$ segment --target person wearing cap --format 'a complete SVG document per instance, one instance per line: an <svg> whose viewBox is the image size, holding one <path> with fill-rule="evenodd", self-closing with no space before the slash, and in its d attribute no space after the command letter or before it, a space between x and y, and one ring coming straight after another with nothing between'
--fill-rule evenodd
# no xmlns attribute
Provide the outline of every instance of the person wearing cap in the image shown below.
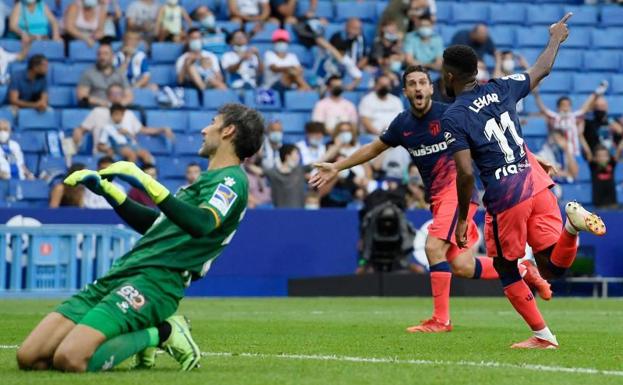
<svg viewBox="0 0 623 385"><path fill-rule="evenodd" d="M290 40L289 32L283 29L278 29L272 34L273 49L266 52L264 58L264 87L282 90L297 88L301 90L309 90L311 89L305 80L303 74L303 69L297 57L294 53L288 52L288 47Z"/></svg>

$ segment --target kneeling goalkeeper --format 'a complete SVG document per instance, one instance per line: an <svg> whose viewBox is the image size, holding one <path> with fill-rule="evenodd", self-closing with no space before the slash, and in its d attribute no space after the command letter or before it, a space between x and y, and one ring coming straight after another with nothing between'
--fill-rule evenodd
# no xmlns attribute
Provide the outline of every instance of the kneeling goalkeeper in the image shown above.
<svg viewBox="0 0 623 385"><path fill-rule="evenodd" d="M81 184L107 199L118 213L130 226L143 235L133 248L116 262L109 272L63 303L41 321L21 345L17 353L18 364L21 369L42 370L53 369L72 372L98 371L109 369L136 354L135 365L141 367L153 367L156 347L161 347L179 363L182 370L190 370L198 365L200 350L191 338L189 325L183 316L174 316L185 289L192 281L206 274L212 262L231 240L244 214L247 203L247 178L240 166L241 162L258 151L262 143L264 123L259 112L239 104L227 104L222 107L209 126L202 130L203 142L198 155L209 158L209 167L195 183L173 195L164 186L130 162L118 162L99 172L84 169L71 174L64 182L71 186ZM130 200L107 179L117 177L145 191L158 206L162 214Z"/></svg>

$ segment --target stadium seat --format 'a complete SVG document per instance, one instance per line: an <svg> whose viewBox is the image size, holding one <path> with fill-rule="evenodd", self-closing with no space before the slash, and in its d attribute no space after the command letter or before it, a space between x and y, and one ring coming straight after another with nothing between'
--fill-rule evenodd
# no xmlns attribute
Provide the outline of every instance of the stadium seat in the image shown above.
<svg viewBox="0 0 623 385"><path fill-rule="evenodd" d="M578 167L579 171L575 181L578 182L590 182L591 180L591 171L588 163L582 158L580 158L577 163L578 163Z"/></svg>
<svg viewBox="0 0 623 385"><path fill-rule="evenodd" d="M91 110L86 109L64 109L61 113L61 126L63 130L72 130L77 127L79 127Z"/></svg>
<svg viewBox="0 0 623 385"><path fill-rule="evenodd" d="M592 26L597 24L598 18L598 7L590 5L584 5L580 6L564 6L563 11L566 15L567 12L573 12L573 17L570 18L567 23L571 26L584 25Z"/></svg>
<svg viewBox="0 0 623 385"><path fill-rule="evenodd" d="M39 174L39 154L35 153L23 152L24 158L24 162L27 168L34 174L38 176ZM1 190L2 188L0 184L0 200L5 198L4 197Z"/></svg>
<svg viewBox="0 0 623 385"><path fill-rule="evenodd" d="M197 8L202 5L207 6L212 12L217 13L219 7L223 6L227 6L227 4L221 4L221 0L183 0L179 3L186 9L189 14L193 12ZM128 9L122 6L121 9ZM131 0L125 0L129 2Z"/></svg>
<svg viewBox="0 0 623 385"><path fill-rule="evenodd" d="M349 18L357 18L363 21L375 21L376 17L376 8L374 2L370 1L360 2L362 1L340 1L335 4L335 19L339 21L345 21Z"/></svg>
<svg viewBox="0 0 623 385"><path fill-rule="evenodd" d="M186 109L196 109L200 107L199 96L197 89L193 88L185 88L184 91L184 106L182 106Z"/></svg>
<svg viewBox="0 0 623 385"><path fill-rule="evenodd" d="M49 188L47 182L43 180L23 180L21 181L13 181L10 183L15 183L16 197L20 200L48 200Z"/></svg>
<svg viewBox="0 0 623 385"><path fill-rule="evenodd" d="M196 155L198 151L201 147L203 139L200 135L193 134L195 135L177 135L175 142L175 154L183 156L186 155Z"/></svg>
<svg viewBox="0 0 623 385"><path fill-rule="evenodd" d="M619 74L612 76L610 86L610 92L614 94L623 94L623 75Z"/></svg>
<svg viewBox="0 0 623 385"><path fill-rule="evenodd" d="M41 173L45 172L49 176L60 174L64 174L67 169L66 163L64 157L60 157L42 156L39 160L38 172Z"/></svg>
<svg viewBox="0 0 623 385"><path fill-rule="evenodd" d="M7 51L15 53L21 51L21 41L16 39L0 39L0 47L1 47Z"/></svg>
<svg viewBox="0 0 623 385"><path fill-rule="evenodd" d="M51 130L58 129L58 120L56 112L52 110L48 110L44 112L39 112L33 109L20 109L18 113L18 122L20 130Z"/></svg>
<svg viewBox="0 0 623 385"><path fill-rule="evenodd" d="M272 23L266 23L261 30L252 37L251 41L252 43L259 42L268 42L268 43L272 42L272 33L280 27L276 24ZM247 33L251 32L255 26L254 23L247 23L246 28Z"/></svg>
<svg viewBox="0 0 623 385"><path fill-rule="evenodd" d="M579 93L592 93L602 80L610 80L609 76L605 74L587 73L577 73L573 75L573 86L574 92Z"/></svg>
<svg viewBox="0 0 623 385"><path fill-rule="evenodd" d="M608 28L606 29L592 29L591 35L592 41L592 47L599 49L619 49L623 48L623 28Z"/></svg>
<svg viewBox="0 0 623 385"><path fill-rule="evenodd" d="M525 18L525 6L511 3L512 4L493 4L489 6L490 17L489 21L493 24L524 24ZM495 39L496 46L498 44L497 35L493 34L492 35Z"/></svg>
<svg viewBox="0 0 623 385"><path fill-rule="evenodd" d="M71 162L72 164L81 163L85 165L87 169L95 170L97 167L97 158L91 155L74 155L72 158Z"/></svg>
<svg viewBox="0 0 623 385"><path fill-rule="evenodd" d="M342 94L342 97L350 101L356 106L358 106L361 98L362 98L363 94L358 92L352 91L347 91Z"/></svg>
<svg viewBox="0 0 623 385"><path fill-rule="evenodd" d="M270 121L279 121L283 124L284 133L303 133L305 124L310 118L309 114L305 113L284 112L280 113L272 113L270 116Z"/></svg>
<svg viewBox="0 0 623 385"><path fill-rule="evenodd" d="M69 59L78 62L95 62L97 55L97 51L99 46L100 45L96 44L90 47L84 41L80 40L74 40L69 42Z"/></svg>
<svg viewBox="0 0 623 385"><path fill-rule="evenodd" d="M61 61L65 59L65 48L63 42L61 42L50 40L35 40L32 45L29 51L29 57L37 54L41 54L45 56L49 61Z"/></svg>
<svg viewBox="0 0 623 385"><path fill-rule="evenodd" d="M454 3L452 7L453 23L479 23L484 22L489 19L489 7L487 3L474 2L470 2L469 6L466 6L466 4Z"/></svg>
<svg viewBox="0 0 623 385"><path fill-rule="evenodd" d="M620 167L620 163L616 168L615 166L615 180L617 184L623 182L623 167ZM621 183L620 188L623 189L623 184L622 185ZM619 199L619 202L623 202L623 200Z"/></svg>
<svg viewBox="0 0 623 385"><path fill-rule="evenodd" d="M186 131L188 124L188 116L186 111L177 111L173 110L169 111L161 110L151 110L146 112L146 125L150 127L170 127L173 131L180 132Z"/></svg>
<svg viewBox="0 0 623 385"><path fill-rule="evenodd" d="M164 179L159 181L170 191L176 193L182 185L186 184L186 182L179 179Z"/></svg>
<svg viewBox="0 0 623 385"><path fill-rule="evenodd" d="M584 54L584 68L588 71L618 71L620 67L620 56L618 52L614 51L609 51L586 51Z"/></svg>
<svg viewBox="0 0 623 385"><path fill-rule="evenodd" d="M162 162L158 164L158 175L159 179L185 179L185 173L188 163L183 160L185 159L176 157L174 158L169 158L166 162Z"/></svg>
<svg viewBox="0 0 623 385"><path fill-rule="evenodd" d="M491 36L495 37L495 43L496 47L505 48L511 49L515 44L515 29L511 27L498 25L497 26L493 26L489 28Z"/></svg>
<svg viewBox="0 0 623 385"><path fill-rule="evenodd" d="M178 58L182 55L184 50L184 46L180 43L160 42L156 42L152 44L151 59L153 63L175 63Z"/></svg>
<svg viewBox="0 0 623 385"><path fill-rule="evenodd" d="M344 24L336 23L330 23L325 26L324 33L325 38L328 40L336 33L340 33L344 31Z"/></svg>
<svg viewBox="0 0 623 385"><path fill-rule="evenodd" d="M301 91L294 90L290 91L285 91L285 106L288 111L311 111L316 103L319 99L318 93L314 91Z"/></svg>
<svg viewBox="0 0 623 385"><path fill-rule="evenodd" d="M177 84L175 69L172 65L155 65L148 68L151 76L150 80L156 84L160 86L169 86Z"/></svg>
<svg viewBox="0 0 623 385"><path fill-rule="evenodd" d="M539 86L539 90L544 93L568 93L572 88L572 77L569 73L563 72L556 72L554 71L541 81Z"/></svg>
<svg viewBox="0 0 623 385"><path fill-rule="evenodd" d="M436 2L437 10L436 17L438 23L443 23L447 24L451 23L452 19L452 4L447 2ZM377 12L377 18L380 19L382 14ZM377 5L377 11L379 7Z"/></svg>
<svg viewBox="0 0 623 385"><path fill-rule="evenodd" d="M8 85L2 85L4 86L0 86L0 101L2 104L6 103L8 92Z"/></svg>
<svg viewBox="0 0 623 385"><path fill-rule="evenodd" d="M203 107L206 109L211 109L215 110L222 106L225 103L239 103L240 99L237 92L233 90L219 90L214 89L203 91Z"/></svg>
<svg viewBox="0 0 623 385"><path fill-rule="evenodd" d="M75 91L75 87L53 87L48 88L49 100L49 104L53 107L71 107L75 105L74 99Z"/></svg>
<svg viewBox="0 0 623 385"><path fill-rule="evenodd" d="M147 150L154 155L171 155L171 149L167 145L164 138L159 136L155 136L143 135L139 134L137 137L137 141L140 147Z"/></svg>
<svg viewBox="0 0 623 385"><path fill-rule="evenodd" d="M592 204L592 188L591 184L587 183L578 183L576 184L568 184L561 185L563 190L563 195L562 197L564 201L571 201L575 200L582 204Z"/></svg>
<svg viewBox="0 0 623 385"><path fill-rule="evenodd" d="M618 26L623 26L623 8L619 6L601 6L601 25L605 27Z"/></svg>
<svg viewBox="0 0 623 385"><path fill-rule="evenodd" d="M216 111L190 111L189 114L189 122L188 133L195 133L200 132L204 128L210 124L213 118L216 114Z"/></svg>
<svg viewBox="0 0 623 385"><path fill-rule="evenodd" d="M255 90L247 90L244 94L244 104L250 107L258 109L261 111L275 111L283 109L282 108L280 95L276 92L273 92L272 97L272 104L266 103L258 103L258 96ZM262 95L261 92L259 95Z"/></svg>
<svg viewBox="0 0 623 385"><path fill-rule="evenodd" d="M40 153L44 152L45 148L45 133L41 132L31 131L26 132L11 132L11 138L19 143L21 147L23 152L36 153Z"/></svg>
<svg viewBox="0 0 623 385"><path fill-rule="evenodd" d="M310 50L308 50L305 46L297 44L291 44L289 47L289 51L295 54L298 58L302 66L309 68L314 64L314 59L312 55Z"/></svg>
<svg viewBox="0 0 623 385"><path fill-rule="evenodd" d="M531 137L527 136L523 138L525 143L531 151L535 153L539 151L543 146L543 145L546 141L546 137L545 136L535 137Z"/></svg>
<svg viewBox="0 0 623 385"><path fill-rule="evenodd" d="M526 123L522 125L522 132L523 136L535 136L540 137L547 136L548 131L547 128L547 124L544 118L537 117L533 118L527 119Z"/></svg>
<svg viewBox="0 0 623 385"><path fill-rule="evenodd" d="M563 8L559 5L546 4L542 5L529 5L526 10L526 25L550 25L556 21L560 20L563 15Z"/></svg>
<svg viewBox="0 0 623 385"><path fill-rule="evenodd" d="M554 65L554 71L559 70L567 70L580 71L582 68L583 59L582 54L582 50L577 50L562 48L559 52L556 61Z"/></svg>
<svg viewBox="0 0 623 385"><path fill-rule="evenodd" d="M228 33L232 33L232 32L240 29L242 25L238 22L230 21L219 21L217 24L222 30L227 32Z"/></svg>
<svg viewBox="0 0 623 385"><path fill-rule="evenodd" d="M528 27L526 28L517 28L516 33L516 41L518 47L536 47L541 48L545 46L548 42L549 36L548 32L546 28L538 27Z"/></svg>
<svg viewBox="0 0 623 385"><path fill-rule="evenodd" d="M448 25L440 26L438 25L443 42L445 46L449 46L451 43L452 39L456 33L458 30L459 32L459 27L455 25Z"/></svg>
<svg viewBox="0 0 623 385"><path fill-rule="evenodd" d="M570 33L568 37L565 41L563 45L566 48L587 48L591 47L590 38L591 40L591 28L583 27L576 27L573 29L574 33Z"/></svg>
<svg viewBox="0 0 623 385"><path fill-rule="evenodd" d="M623 96L617 95L619 96L611 96L607 97L607 98L609 105L609 113L615 115L619 116L623 115Z"/></svg>
<svg viewBox="0 0 623 385"><path fill-rule="evenodd" d="M82 74L90 65L86 63L76 64L56 63L52 68L52 78L53 84L57 85L66 86L76 86L78 83Z"/></svg>
<svg viewBox="0 0 623 385"><path fill-rule="evenodd" d="M153 108L157 108L158 104L156 98L157 94L150 89L144 88L133 88L134 99L133 103L147 109Z"/></svg>

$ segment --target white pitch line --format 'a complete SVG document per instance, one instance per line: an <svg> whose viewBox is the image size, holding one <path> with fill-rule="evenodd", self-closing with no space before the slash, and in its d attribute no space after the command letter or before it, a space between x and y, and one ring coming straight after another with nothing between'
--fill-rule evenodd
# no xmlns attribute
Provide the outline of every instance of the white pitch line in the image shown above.
<svg viewBox="0 0 623 385"><path fill-rule="evenodd" d="M596 375L623 377L623 371L605 370L590 368L567 367L529 364L517 364L489 361L467 361L463 360L459 361L412 359L361 357L330 355L290 354L273 354L242 352L243 353L223 352L202 352L202 356L213 357L242 357L249 358L299 360L328 361L382 364L394 364L428 366L461 366L483 368L494 368L498 369L503 368L518 369L544 372ZM0 349L15 349L19 347L18 345L0 345Z"/></svg>

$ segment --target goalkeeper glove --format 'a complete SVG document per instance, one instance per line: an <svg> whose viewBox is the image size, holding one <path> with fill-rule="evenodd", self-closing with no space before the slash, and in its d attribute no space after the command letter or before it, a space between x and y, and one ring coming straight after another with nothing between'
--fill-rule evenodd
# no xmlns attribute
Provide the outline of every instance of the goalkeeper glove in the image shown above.
<svg viewBox="0 0 623 385"><path fill-rule="evenodd" d="M119 161L104 169L99 171L99 175L104 178L109 179L117 177L125 181L131 185L146 192L150 197L154 203L158 204L171 194L168 189L161 184L156 180L138 168L134 163L125 161Z"/></svg>
<svg viewBox="0 0 623 385"><path fill-rule="evenodd" d="M82 184L95 194L102 196L114 207L121 205L126 199L126 195L124 192L107 180L102 179L99 174L95 171L85 169L83 170L75 171L64 180L65 185L74 186Z"/></svg>

